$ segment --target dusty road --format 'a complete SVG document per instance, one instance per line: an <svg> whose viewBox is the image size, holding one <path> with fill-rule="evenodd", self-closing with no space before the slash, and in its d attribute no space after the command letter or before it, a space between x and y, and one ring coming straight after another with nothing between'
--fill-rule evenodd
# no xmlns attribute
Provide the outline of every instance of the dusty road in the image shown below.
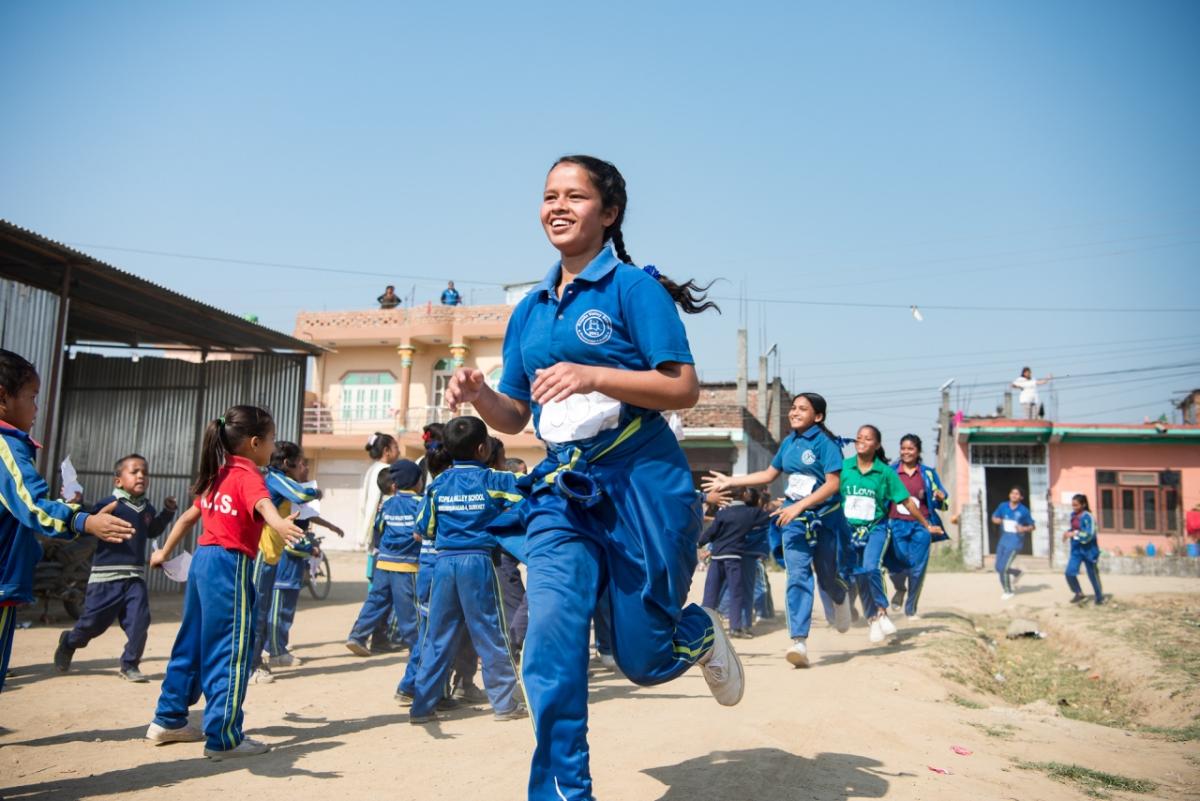
<svg viewBox="0 0 1200 801"><path fill-rule="evenodd" d="M932 574L923 595L923 619L907 623L890 646L869 646L864 627L840 636L819 621L810 640L814 668L796 671L781 658L788 641L781 620L759 624L759 637L737 643L749 675L745 700L732 710L714 704L698 671L662 687L640 689L597 666L591 685L592 766L599 798L623 801L793 801L811 799L1056 799L1084 797L1079 789L1018 763L1064 762L1158 783L1144 798L1200 797L1200 744L1067 719L1054 704L1012 705L953 679L956 638L970 642L972 625L963 619L1021 612L1053 623L1073 648L1087 651L1098 610L1069 608L1060 575L1029 575L1017 599L1004 605L993 574ZM0 795L7 799L162 799L211 799L224 792L237 799L523 799L532 735L527 721L497 723L482 709L456 713L436 727L413 727L391 697L406 656L353 657L342 645L365 589L354 555L337 555L335 590L327 602L302 601L292 641L305 664L278 673L273 685L251 685L246 704L246 731L276 745L269 755L243 761L209 763L197 743L156 748L140 739L150 718L180 612L176 598L158 598L143 669L156 680L148 685L129 685L115 675L124 635L115 627L77 655L70 675L55 675L50 658L64 620L17 631L9 685L0 699ZM1106 577L1106 590L1121 598L1196 598L1200 580ZM1182 725L1196 716L1195 696L1163 685L1164 701L1142 700L1170 725ZM1111 646L1089 655L1119 682L1136 683L1139 677L1119 676L1123 655ZM1180 665L1200 664L1200 654L1187 651ZM772 576L781 606L783 575ZM1138 670L1168 670L1142 659ZM1113 798L1140 797L1116 789ZM960 757L952 745L974 752Z"/></svg>

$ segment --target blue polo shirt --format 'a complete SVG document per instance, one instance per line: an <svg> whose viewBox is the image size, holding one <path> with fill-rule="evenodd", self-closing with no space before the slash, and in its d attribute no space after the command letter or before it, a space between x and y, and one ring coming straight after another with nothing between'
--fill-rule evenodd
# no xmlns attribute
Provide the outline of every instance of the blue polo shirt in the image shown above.
<svg viewBox="0 0 1200 801"><path fill-rule="evenodd" d="M1023 504L1018 504L1014 509L1007 500L994 510L993 517L1001 518L1001 531L1003 536L1015 536L1023 539L1025 534L1017 530L1016 526L1033 526L1034 522L1030 510Z"/></svg>
<svg viewBox="0 0 1200 801"><path fill-rule="evenodd" d="M508 324L503 347L503 371L498 391L517 400L529 402L536 371L561 362L647 371L669 362L695 364L684 327L671 296L657 280L638 267L620 262L610 246L606 246L572 282L564 286L561 299L554 294L561 274L561 261L553 266L542 282L516 306ZM531 404L536 428L540 417L540 404Z"/></svg>
<svg viewBox="0 0 1200 801"><path fill-rule="evenodd" d="M827 473L840 473L843 465L842 448L816 424L801 432L794 431L785 438L771 463L772 467L789 476L785 494L789 505L813 493L824 485ZM813 510L820 515L840 503L840 494L834 493L829 499Z"/></svg>
<svg viewBox="0 0 1200 801"><path fill-rule="evenodd" d="M417 513L416 531L424 537L433 538L439 557L450 552L489 552L496 546L496 537L487 530L489 526L508 506L523 500L513 473L491 470L478 461L455 461L452 467L440 474L431 485Z"/></svg>

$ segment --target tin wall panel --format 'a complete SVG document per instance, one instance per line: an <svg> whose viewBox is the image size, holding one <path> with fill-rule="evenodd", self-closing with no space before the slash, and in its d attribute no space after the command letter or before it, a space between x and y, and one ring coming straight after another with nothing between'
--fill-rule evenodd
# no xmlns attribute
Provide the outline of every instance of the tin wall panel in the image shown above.
<svg viewBox="0 0 1200 801"><path fill-rule="evenodd" d="M44 380L48 380L52 360L59 303L58 295L10 280L0 280L0 347L19 354L33 363ZM44 415L36 423L31 433L38 441L45 441Z"/></svg>

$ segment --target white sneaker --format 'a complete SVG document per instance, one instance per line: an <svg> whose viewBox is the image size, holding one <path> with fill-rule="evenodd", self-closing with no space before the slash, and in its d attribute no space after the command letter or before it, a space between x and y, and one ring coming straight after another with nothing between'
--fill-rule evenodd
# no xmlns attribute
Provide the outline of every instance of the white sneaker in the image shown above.
<svg viewBox="0 0 1200 801"><path fill-rule="evenodd" d="M914 613L910 615L906 614L906 620L911 621L917 621L921 620L921 616L917 613Z"/></svg>
<svg viewBox="0 0 1200 801"><path fill-rule="evenodd" d="M158 746L178 742L196 742L205 740L206 736L200 729L189 724L180 728L170 729L152 722L146 731L145 738Z"/></svg>
<svg viewBox="0 0 1200 801"><path fill-rule="evenodd" d="M877 643L882 642L885 638L882 627L880 623L880 619L871 620L869 627L869 641L872 643Z"/></svg>
<svg viewBox="0 0 1200 801"><path fill-rule="evenodd" d="M880 627L885 637L889 637L897 634L897 628L886 614L882 614L879 618Z"/></svg>
<svg viewBox="0 0 1200 801"><path fill-rule="evenodd" d="M246 737L235 748L227 750L216 750L204 748L204 756L216 761L227 759L255 756L269 752L272 748L268 744Z"/></svg>
<svg viewBox="0 0 1200 801"><path fill-rule="evenodd" d="M809 667L809 661L805 638L794 638L792 646L786 651L786 660L796 668L805 668Z"/></svg>
<svg viewBox="0 0 1200 801"><path fill-rule="evenodd" d="M1001 596L1001 600L1009 600L1016 596L1015 594L1010 592L1004 592Z"/></svg>
<svg viewBox="0 0 1200 801"><path fill-rule="evenodd" d="M599 658L601 665L608 669L613 670L617 670L617 664L613 655L612 654L600 653Z"/></svg>
<svg viewBox="0 0 1200 801"><path fill-rule="evenodd" d="M274 682L274 677L272 673L264 667L256 670L251 674L249 682L252 684L268 684Z"/></svg>
<svg viewBox="0 0 1200 801"><path fill-rule="evenodd" d="M302 664L302 660L290 652L271 657L269 663L271 667L297 667Z"/></svg>
<svg viewBox="0 0 1200 801"><path fill-rule="evenodd" d="M848 592L842 603L835 605L835 629L840 633L845 633L850 629L852 621L851 601Z"/></svg>
<svg viewBox="0 0 1200 801"><path fill-rule="evenodd" d="M713 646L700 664L703 674L712 694L719 704L727 706L737 705L744 693L745 679L741 662L728 636L722 628L719 615L711 609L704 608L712 623L714 632Z"/></svg>

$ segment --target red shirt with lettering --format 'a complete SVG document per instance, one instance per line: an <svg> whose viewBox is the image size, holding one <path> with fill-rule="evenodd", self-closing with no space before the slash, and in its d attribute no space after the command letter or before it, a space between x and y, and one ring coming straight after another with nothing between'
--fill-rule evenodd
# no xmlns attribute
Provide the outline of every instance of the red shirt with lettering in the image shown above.
<svg viewBox="0 0 1200 801"><path fill-rule="evenodd" d="M203 532L198 541L198 545L215 545L242 553L252 559L256 557L264 523L255 506L260 500L270 498L264 478L253 461L245 457L230 456L218 472L213 489L197 498L194 505L201 513Z"/></svg>

